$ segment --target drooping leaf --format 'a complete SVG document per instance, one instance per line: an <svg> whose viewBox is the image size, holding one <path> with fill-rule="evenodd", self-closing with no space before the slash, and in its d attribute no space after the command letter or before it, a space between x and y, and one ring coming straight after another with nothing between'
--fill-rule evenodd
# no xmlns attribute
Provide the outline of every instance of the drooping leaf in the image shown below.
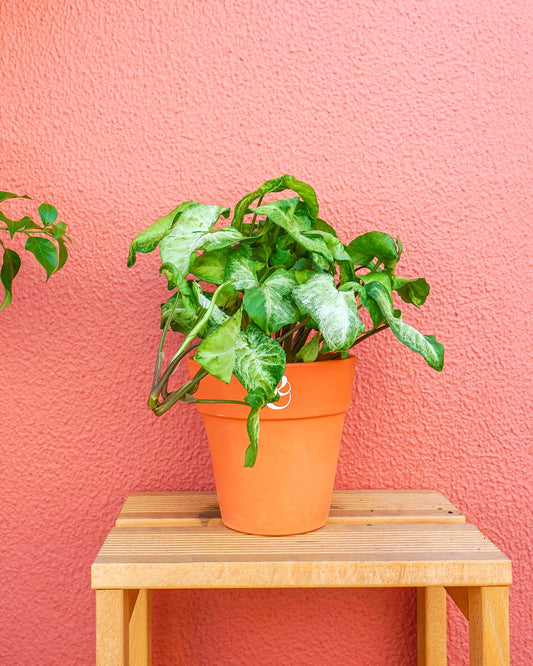
<svg viewBox="0 0 533 666"><path fill-rule="evenodd" d="M248 393L253 393L260 389L264 391L267 401L273 401L275 397L275 390L283 375L286 358L282 347L276 341L269 337L260 329L253 324L249 324L244 332L239 333L236 343L236 353L234 373Z"/></svg>
<svg viewBox="0 0 533 666"><path fill-rule="evenodd" d="M174 265L176 269L182 276L186 277L195 258L194 251L206 244L211 234L207 234L222 214L226 218L230 209L219 206L194 203L181 212L172 229L160 241L160 252L162 263L169 263Z"/></svg>
<svg viewBox="0 0 533 666"><path fill-rule="evenodd" d="M249 209L249 206L255 201L269 193L278 192L289 189L297 193L303 199L312 218L316 219L318 212L318 204L315 192L311 186L296 179L293 176L285 175L266 182L253 192L246 195L239 201L235 208L232 225L240 230L245 216Z"/></svg>
<svg viewBox="0 0 533 666"><path fill-rule="evenodd" d="M365 324L359 319L355 298L353 292L341 292L336 289L333 277L327 273L313 275L307 282L293 289L293 297L303 314L309 315L318 326L329 349L333 351L347 350L353 345L356 339L365 329Z"/></svg>
<svg viewBox="0 0 533 666"><path fill-rule="evenodd" d="M245 248L240 247L231 252L228 256L224 279L231 282L232 286L239 291L255 287L259 284L256 272L255 263L250 254Z"/></svg>
<svg viewBox="0 0 533 666"><path fill-rule="evenodd" d="M57 267L59 258L57 249L52 241L46 238L42 238L33 236L28 238L25 245L25 249L32 253L40 264L46 269L47 281Z"/></svg>
<svg viewBox="0 0 533 666"><path fill-rule="evenodd" d="M2 191L0 191L0 202L12 198L31 198L26 195L20 195L8 192Z"/></svg>
<svg viewBox="0 0 533 666"><path fill-rule="evenodd" d="M304 362L313 362L317 359L320 348L320 335L316 334L296 353L296 358Z"/></svg>
<svg viewBox="0 0 533 666"><path fill-rule="evenodd" d="M393 270L399 258L399 251L392 237L385 233L377 231L372 231L357 237L350 243L347 249L352 260L356 265L367 266L376 259L379 263L383 263L387 270Z"/></svg>
<svg viewBox="0 0 533 666"><path fill-rule="evenodd" d="M418 307L424 304L430 291L430 286L424 278L405 279L401 278L394 278L392 287L400 296L404 302L411 303Z"/></svg>
<svg viewBox="0 0 533 666"><path fill-rule="evenodd" d="M258 443L260 431L260 425L259 412L267 403L263 390L259 390L254 393L246 395L246 400L252 405L247 420L247 432L249 440L249 445L246 450L245 456L244 467L254 467L257 458L258 448Z"/></svg>
<svg viewBox="0 0 533 666"><path fill-rule="evenodd" d="M431 367L439 371L443 369L444 351L443 346L436 340L434 336L427 336L420 333L411 326L402 320L400 316L395 316L392 301L389 294L384 286L376 281L366 285L366 290L368 294L377 304L395 336L405 345L412 350L420 354Z"/></svg>
<svg viewBox="0 0 533 666"><path fill-rule="evenodd" d="M170 323L171 330L186 334L194 325L198 319L202 311L194 302L194 301L179 291L172 295L170 299L161 305L161 328L163 329L168 318L172 316Z"/></svg>
<svg viewBox="0 0 533 666"><path fill-rule="evenodd" d="M8 248L4 248L2 264L0 271L0 280L4 288L5 293L4 298L0 306L0 311L12 302L12 283L20 268L21 262L19 255L14 251Z"/></svg>
<svg viewBox="0 0 533 666"><path fill-rule="evenodd" d="M365 285L369 284L372 282L378 282L383 285L391 297L392 299L392 283L390 278L388 274L384 272L379 271L375 271L363 275L359 274L358 277L363 283Z"/></svg>
<svg viewBox="0 0 533 666"><path fill-rule="evenodd" d="M136 253L148 253L152 252L169 232L181 213L191 206L197 203L193 201L188 201L181 204L169 213L155 222L136 236L130 245L128 261L128 267L134 266L136 259Z"/></svg>
<svg viewBox="0 0 533 666"><path fill-rule="evenodd" d="M190 271L201 280L213 283L219 285L224 281L224 277L228 255L226 250L218 250L210 252L203 252L196 257L191 267Z"/></svg>
<svg viewBox="0 0 533 666"><path fill-rule="evenodd" d="M374 300L368 296L365 286L358 282L352 281L344 284L339 287L339 291L353 291L358 294L362 306L368 311L371 318L374 329L385 322L385 320L381 311Z"/></svg>
<svg viewBox="0 0 533 666"><path fill-rule="evenodd" d="M311 252L315 252L325 257L328 262L333 263L333 256L322 238L310 237L305 235L301 229L295 216L295 212L299 202L298 198L284 199L266 204L264 204L257 208L251 208L250 211L261 215L266 215L270 220L283 229L303 247Z"/></svg>
<svg viewBox="0 0 533 666"><path fill-rule="evenodd" d="M299 311L291 297L291 292L298 284L292 273L284 269L280 268L273 273L262 283L258 286L245 290L243 302L246 311L252 320L268 335L277 332L285 325L297 322L299 317Z"/></svg>
<svg viewBox="0 0 533 666"><path fill-rule="evenodd" d="M55 207L47 203L42 203L38 208L38 212L41 220L44 226L50 226L57 220L58 215L57 211Z"/></svg>
<svg viewBox="0 0 533 666"><path fill-rule="evenodd" d="M56 272L62 268L66 262L68 258L68 252L66 247L66 243L63 237L57 238L58 248L58 263L56 268Z"/></svg>
<svg viewBox="0 0 533 666"><path fill-rule="evenodd" d="M226 383L230 381L235 363L236 347L236 339L241 327L242 311L240 308L232 317L211 333L201 342L194 358L207 372Z"/></svg>

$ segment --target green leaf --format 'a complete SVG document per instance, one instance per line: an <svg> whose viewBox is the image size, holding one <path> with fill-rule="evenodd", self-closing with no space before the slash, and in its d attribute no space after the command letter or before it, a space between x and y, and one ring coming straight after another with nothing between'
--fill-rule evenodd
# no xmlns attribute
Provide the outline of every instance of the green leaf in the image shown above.
<svg viewBox="0 0 533 666"><path fill-rule="evenodd" d="M256 398L257 394L249 394L246 398L248 401L253 403L250 410L247 420L247 430L249 441L249 445L246 450L245 456L244 467L248 467L252 468L255 464L257 458L258 448L258 443L260 428L259 411L267 404L266 399L262 396L262 392L258 392L259 396L259 399L251 400L252 397Z"/></svg>
<svg viewBox="0 0 533 666"><path fill-rule="evenodd" d="M400 296L404 302L411 303L418 307L424 304L430 291L430 287L424 278L405 279L399 278L394 278L392 287Z"/></svg>
<svg viewBox="0 0 533 666"><path fill-rule="evenodd" d="M32 253L40 264L46 269L47 281L58 265L58 252L53 242L47 238L29 237L26 242L25 249Z"/></svg>
<svg viewBox="0 0 533 666"><path fill-rule="evenodd" d="M282 267L288 269L292 267L297 259L295 254L289 249L277 249L271 254L269 262L271 266L277 266Z"/></svg>
<svg viewBox="0 0 533 666"><path fill-rule="evenodd" d="M242 313L240 308L233 316L204 339L199 346L196 354L194 358L205 370L215 377L226 383L230 381L235 363L236 347L236 339L241 327Z"/></svg>
<svg viewBox="0 0 533 666"><path fill-rule="evenodd" d="M314 275L305 283L293 289L293 297L303 314L309 315L318 326L328 347L333 351L346 350L352 346L357 338L365 329L365 325L359 318L354 294L350 292L341 292L336 289L334 280L331 275L323 273Z"/></svg>
<svg viewBox="0 0 533 666"><path fill-rule="evenodd" d="M185 296L182 292L178 291L166 302L161 305L161 322L160 327L163 329L168 318L172 315L170 326L172 330L182 333L186 333L191 330L201 314L206 308L200 309L191 298ZM178 301L174 308L176 300Z"/></svg>
<svg viewBox="0 0 533 666"><path fill-rule="evenodd" d="M245 239L243 235L233 227L227 226L210 233L206 234L204 238L198 239L202 242L202 246L207 252L225 248Z"/></svg>
<svg viewBox="0 0 533 666"><path fill-rule="evenodd" d="M293 176L285 175L266 182L253 192L246 195L239 201L235 208L232 225L240 230L245 216L249 210L249 206L255 201L269 193L278 192L289 189L295 192L303 199L312 218L316 219L318 212L318 204L315 192L311 186L296 179Z"/></svg>
<svg viewBox="0 0 533 666"><path fill-rule="evenodd" d="M395 316L391 298L385 287L378 282L372 282L365 287L368 294L377 304L395 336L405 345L412 350L420 354L432 368L439 371L443 369L444 353L444 349L442 345L438 343L434 336L429 336L423 335L411 326L403 321L400 317Z"/></svg>
<svg viewBox="0 0 533 666"><path fill-rule="evenodd" d="M258 280L256 272L255 263L246 249L240 247L228 255L227 263L224 278L226 281L230 281L234 289L240 291L258 286Z"/></svg>
<svg viewBox="0 0 533 666"><path fill-rule="evenodd" d="M262 283L258 286L245 290L243 302L246 311L254 322L268 335L277 332L285 325L298 321L299 315L299 310L293 302L291 296L291 292L298 284L292 273L284 269L280 268L273 273Z"/></svg>
<svg viewBox="0 0 533 666"><path fill-rule="evenodd" d="M392 285L391 280L388 274L380 271L372 272L363 275L358 275L358 278L362 281L364 285L370 284L372 282L378 282L383 285L392 298Z"/></svg>
<svg viewBox="0 0 533 666"><path fill-rule="evenodd" d="M54 240L58 240L59 238L65 234L67 227L66 223L60 221L55 224L52 224L51 227L54 234Z"/></svg>
<svg viewBox="0 0 533 666"><path fill-rule="evenodd" d="M228 255L226 250L217 250L210 252L203 252L196 257L191 267L191 272L201 280L209 282L218 285L224 282L224 277Z"/></svg>
<svg viewBox="0 0 533 666"><path fill-rule="evenodd" d="M191 286L200 307L207 311L212 305L213 294L208 292L204 294L199 284L195 281L191 281ZM214 303L209 321L210 325L216 327L221 325L230 318L229 316L218 307L219 306Z"/></svg>
<svg viewBox="0 0 533 666"><path fill-rule="evenodd" d="M8 192L0 191L0 202L12 198L21 198L20 195ZM24 195L23 198L30 198L26 195Z"/></svg>
<svg viewBox="0 0 533 666"><path fill-rule="evenodd" d="M253 393L262 388L268 402L275 400L275 390L283 375L286 361L285 353L281 345L267 335L260 329L253 324L249 324L244 332L239 333L236 343L236 353L234 373L248 393Z"/></svg>
<svg viewBox="0 0 533 666"><path fill-rule="evenodd" d="M193 203L182 212L171 230L160 241L160 252L162 263L172 263L180 274L186 277L195 258L194 251L206 244L212 234L208 234L221 215L227 217L230 209L219 206Z"/></svg>
<svg viewBox="0 0 533 666"><path fill-rule="evenodd" d="M56 220L58 216L57 211L55 207L47 203L42 203L38 208L38 212L42 222L44 226L51 226Z"/></svg>
<svg viewBox="0 0 533 666"><path fill-rule="evenodd" d="M42 228L34 224L30 218L26 216L18 220L12 220L5 215L1 210L0 213L0 220L6 224L11 240L14 236L18 230L27 228L30 223L32 228Z"/></svg>
<svg viewBox="0 0 533 666"><path fill-rule="evenodd" d="M359 236L350 243L347 249L350 256L355 265L368 266L377 258L378 263L383 263L386 269L392 271L399 259L399 253L396 245L392 237L385 233L377 231L372 231Z"/></svg>
<svg viewBox="0 0 533 666"><path fill-rule="evenodd" d="M333 256L322 238L314 238L306 236L298 223L295 213L299 202L298 198L284 199L263 205L257 208L251 208L250 211L261 215L266 215L270 220L283 229L303 247L311 252L315 252L325 257L329 263L333 263Z"/></svg>
<svg viewBox="0 0 533 666"><path fill-rule="evenodd" d="M20 268L21 262L19 255L14 251L8 248L5 248L3 254L3 259L0 271L0 280L4 288L5 294L4 298L0 306L0 311L12 302L12 283Z"/></svg>
<svg viewBox="0 0 533 666"><path fill-rule="evenodd" d="M311 231L302 233L309 238L322 238L334 259L340 261L351 261L351 257L344 245L339 240L336 236L328 232L316 229Z"/></svg>
<svg viewBox="0 0 533 666"><path fill-rule="evenodd" d="M62 268L66 262L68 258L68 252L66 246L65 240L61 237L57 239L59 251L58 256L58 263L56 268L56 272Z"/></svg>
<svg viewBox="0 0 533 666"><path fill-rule="evenodd" d="M157 247L160 242L170 231L180 214L196 203L193 201L188 201L181 204L169 213L158 220L137 235L132 242L129 250L128 267L134 266L136 259L136 253L150 253Z"/></svg>
<svg viewBox="0 0 533 666"><path fill-rule="evenodd" d="M316 334L296 353L296 358L304 362L313 362L317 359L320 347L320 335Z"/></svg>

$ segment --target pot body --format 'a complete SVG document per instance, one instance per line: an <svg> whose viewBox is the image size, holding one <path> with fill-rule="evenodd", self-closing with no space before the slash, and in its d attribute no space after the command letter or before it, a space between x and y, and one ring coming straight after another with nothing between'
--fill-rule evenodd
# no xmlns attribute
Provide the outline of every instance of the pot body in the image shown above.
<svg viewBox="0 0 533 666"><path fill-rule="evenodd" d="M253 468L243 467L248 440L246 424L249 409L244 406L228 404L196 404L205 422L222 520L227 527L250 534L269 535L299 534L317 529L326 523L330 507L345 412L349 409L355 365L355 358L342 360L287 364L284 377L279 387L281 400L262 409L260 415L260 430L257 460ZM247 392L233 375L229 385L208 375L201 383L195 397L205 399L222 399L243 400ZM190 373L195 374L199 364L189 361Z"/></svg>

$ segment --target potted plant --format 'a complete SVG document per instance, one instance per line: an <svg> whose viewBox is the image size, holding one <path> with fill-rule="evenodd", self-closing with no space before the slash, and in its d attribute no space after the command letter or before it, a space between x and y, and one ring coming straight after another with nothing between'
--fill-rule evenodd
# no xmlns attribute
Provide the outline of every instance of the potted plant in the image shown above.
<svg viewBox="0 0 533 666"><path fill-rule="evenodd" d="M6 226L0 226L0 246L2 250L0 265L0 280L4 289L4 297L0 305L0 311L12 302L12 284L21 266L21 261L19 253L6 245L18 234L26 237L25 249L35 256L36 260L45 268L47 282L51 275L62 268L68 257L67 242L71 243L70 237L66 235L67 224L58 220L58 214L55 207L47 203L41 203L37 208L39 223L26 215L19 219L13 220L0 210L0 222ZM0 191L0 202L10 199L25 199L32 200L26 195L21 195Z"/></svg>
<svg viewBox="0 0 533 666"><path fill-rule="evenodd" d="M443 346L432 336L423 335L405 322L393 301L394 293L402 302L422 307L430 291L424 278L400 278L395 271L403 249L400 240L378 231L361 234L345 246L329 223L321 219L314 188L288 175L267 182L238 201L229 224L230 208L187 201L137 235L131 244L128 265L134 265L137 253L148 253L160 247L161 269L173 294L161 307L162 332L148 405L159 416L178 402L195 403L204 416L223 522L235 530L260 534L293 534L318 528L327 521L344 415L349 406L355 361L349 350L378 332L390 329L399 341L422 356L433 369L443 369ZM194 360L189 359L190 379L172 391L168 383L182 360L194 353ZM184 335L170 361L164 365L163 347L169 328ZM264 196L290 189L296 196L265 201Z"/></svg>

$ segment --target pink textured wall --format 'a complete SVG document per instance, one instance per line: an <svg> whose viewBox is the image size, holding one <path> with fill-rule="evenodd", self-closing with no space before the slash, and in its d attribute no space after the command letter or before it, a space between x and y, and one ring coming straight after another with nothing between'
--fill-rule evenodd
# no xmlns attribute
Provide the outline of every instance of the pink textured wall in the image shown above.
<svg viewBox="0 0 533 666"><path fill-rule="evenodd" d="M5 0L0 4L1 121L0 187L56 203L76 242L67 267L43 288L44 270L28 259L15 283L14 303L0 315L0 408L1 530L0 661L4 666L90 664L94 659L94 604L89 567L126 494L137 489L212 489L213 481L200 417L182 405L158 421L144 406L158 337L158 307L166 292L154 259L142 257L133 271L125 269L129 240L146 224L187 198L230 205L265 179L288 172L316 186L323 216L337 225L344 240L375 227L402 236L404 274L423 274L433 287L429 302L416 319L423 331L437 333L448 354L441 376L385 334L360 346L352 409L347 420L336 487L340 488L422 487L441 489L514 561L515 582L510 599L513 664L533 664L531 637L531 542L530 355L531 202L526 158L528 85L526 38L531 21L526 0L373 1L365 0L150 2L25 2ZM191 591L156 594L154 613L154 663L195 665L413 664L416 657L413 591ZM465 624L452 612L450 664L467 663Z"/></svg>

